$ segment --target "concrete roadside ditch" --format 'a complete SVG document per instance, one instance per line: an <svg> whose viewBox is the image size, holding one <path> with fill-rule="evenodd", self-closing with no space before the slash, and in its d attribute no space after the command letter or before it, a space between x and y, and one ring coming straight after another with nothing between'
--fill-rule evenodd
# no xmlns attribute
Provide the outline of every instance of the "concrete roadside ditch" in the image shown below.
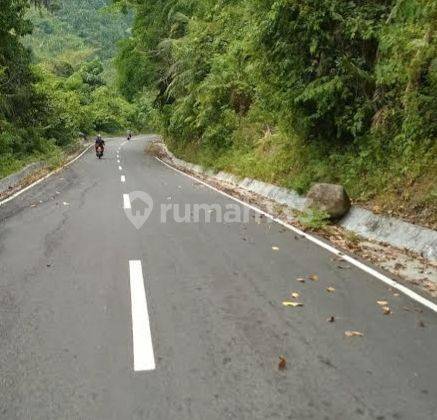
<svg viewBox="0 0 437 420"><path fill-rule="evenodd" d="M27 178L47 167L46 162L35 162L26 166L21 170L6 177L0 180L0 196L5 193L9 191L13 190L23 183Z"/></svg>
<svg viewBox="0 0 437 420"><path fill-rule="evenodd" d="M437 231L400 220L396 218L375 214L368 210L357 206L352 206L347 215L337 222L339 226L364 238L388 244L392 246L410 251L432 262L437 262ZM303 211L305 207L306 198L291 190L249 178L239 178L232 174L224 172L215 173L200 166L186 162L174 156L161 141L153 143L162 150L161 157L173 164L195 173L212 178L214 180L224 182L266 198L279 204L287 206L294 210Z"/></svg>
<svg viewBox="0 0 437 420"><path fill-rule="evenodd" d="M0 206L7 202L56 173L67 167L89 150L93 143L86 143L81 145L80 149L68 156L65 162L58 168L50 171L47 163L43 162L36 162L28 165L21 170L2 179L0 179Z"/></svg>

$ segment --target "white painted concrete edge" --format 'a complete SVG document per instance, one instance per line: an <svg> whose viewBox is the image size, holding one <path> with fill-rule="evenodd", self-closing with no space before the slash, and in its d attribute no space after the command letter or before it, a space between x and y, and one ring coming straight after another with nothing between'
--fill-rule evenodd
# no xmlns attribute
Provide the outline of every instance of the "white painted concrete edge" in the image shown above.
<svg viewBox="0 0 437 420"><path fill-rule="evenodd" d="M41 161L37 161L39 162L34 162L26 166L20 170L1 179L0 180L0 194L8 192L11 189L18 187L22 181L37 171L42 169L46 167L46 163Z"/></svg>
<svg viewBox="0 0 437 420"><path fill-rule="evenodd" d="M231 199L270 219L307 239L311 242L323 248L333 254L340 257L361 270L382 281L387 285L403 293L407 296L431 310L437 313L437 304L425 298L414 291L390 278L353 257L344 253L333 246L308 233L304 232L292 225L279 219L264 211L225 192L179 169L172 164L168 163L157 157L156 158L158 161L175 171L198 182L214 191Z"/></svg>
<svg viewBox="0 0 437 420"><path fill-rule="evenodd" d="M0 206L1 206L14 199L35 186L47 179L53 175L61 171L72 164L86 153L90 148L94 146L94 143L86 146L84 150L65 164L53 171L52 171L29 185L21 189L15 193L1 201L0 202Z"/></svg>
<svg viewBox="0 0 437 420"><path fill-rule="evenodd" d="M365 238L389 244L398 248L403 248L416 253L431 261L437 261L437 231L400 220L400 219L375 214L364 208L353 206L347 215L338 222L340 226ZM159 143L170 159L172 163L196 173L208 176L219 181L223 181L240 188L254 193L301 212L304 208L306 198L291 190L249 178L242 179L234 175L224 172L215 173L200 166L179 159L172 154L163 143Z"/></svg>

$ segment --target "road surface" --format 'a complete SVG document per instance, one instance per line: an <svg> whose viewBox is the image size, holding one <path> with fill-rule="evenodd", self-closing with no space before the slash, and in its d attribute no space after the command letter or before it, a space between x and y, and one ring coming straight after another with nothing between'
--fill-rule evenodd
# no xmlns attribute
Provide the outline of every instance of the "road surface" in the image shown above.
<svg viewBox="0 0 437 420"><path fill-rule="evenodd" d="M406 297L393 292L379 280L358 269L337 261L324 249L277 224L249 217L249 223L217 220L216 213L236 202L169 168L143 152L148 136L128 142L118 138L108 142L105 157L99 162L91 150L71 166L0 207L0 419L178 419L437 419L437 314ZM195 218L195 204L220 206L205 211L203 221L179 223L171 214L175 204ZM139 230L130 219L148 206L134 195L134 191L146 192L153 201L153 211ZM377 300L387 300L393 314L385 316ZM282 301L299 301L304 307L284 307ZM363 337L345 337L347 330L362 332ZM166 223L162 223L161 205L168 209ZM280 355L286 358L286 369L278 369ZM300 293L299 298L291 298L291 292ZM295 280L305 276L305 284ZM307 279L316 274L318 281ZM326 322L333 315L336 322Z"/></svg>

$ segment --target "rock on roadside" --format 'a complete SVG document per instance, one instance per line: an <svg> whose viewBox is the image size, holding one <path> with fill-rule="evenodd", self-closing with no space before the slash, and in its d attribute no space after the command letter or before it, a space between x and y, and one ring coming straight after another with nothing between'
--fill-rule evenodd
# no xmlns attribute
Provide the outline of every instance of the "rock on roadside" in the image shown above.
<svg viewBox="0 0 437 420"><path fill-rule="evenodd" d="M340 218L348 212L351 206L350 200L343 186L342 185L323 183L317 183L312 186L307 195L307 198L305 206L308 209L314 209L326 212L332 218Z"/></svg>

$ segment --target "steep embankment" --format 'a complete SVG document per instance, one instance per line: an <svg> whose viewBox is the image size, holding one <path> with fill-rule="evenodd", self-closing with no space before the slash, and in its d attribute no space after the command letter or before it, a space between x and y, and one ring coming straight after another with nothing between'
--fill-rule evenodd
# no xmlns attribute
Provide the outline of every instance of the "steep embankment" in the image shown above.
<svg viewBox="0 0 437 420"><path fill-rule="evenodd" d="M437 192L433 181L437 176L437 73L435 24L437 15L437 4L429 0L384 1L359 3L338 1L264 1L207 2L196 3L181 1L132 1L136 14L133 37L126 40L118 59L119 85L127 98L135 98L177 155L194 162L290 187L302 193L315 181L343 183L353 199L376 210L398 215L432 226L437 225Z"/></svg>

